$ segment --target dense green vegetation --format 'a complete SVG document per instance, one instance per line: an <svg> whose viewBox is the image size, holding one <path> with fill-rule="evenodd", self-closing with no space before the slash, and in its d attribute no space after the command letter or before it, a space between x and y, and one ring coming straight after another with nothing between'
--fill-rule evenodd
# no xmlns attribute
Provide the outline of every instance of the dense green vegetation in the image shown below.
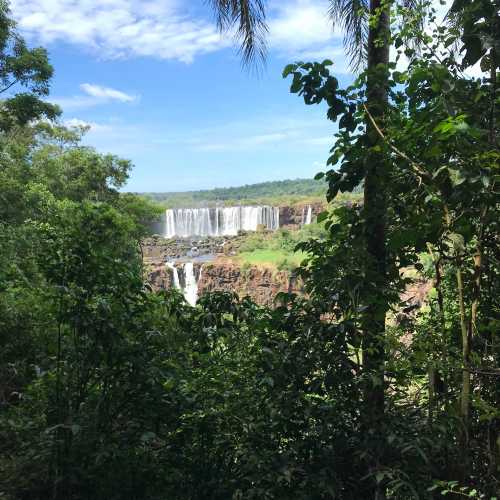
<svg viewBox="0 0 500 500"><path fill-rule="evenodd" d="M41 50L44 72L30 71L41 63L16 35L20 49L0 53L3 70L25 64L20 81L29 91L21 107L8 105L21 91L2 102L10 119L0 125L0 499L20 500L373 499L498 498L500 487L499 197L498 188L500 162L497 75L500 63L500 3L496 0L455 1L448 25L438 26L429 5L427 29L422 29L423 10L372 0L368 11L361 8L352 13L368 35L368 67L351 86L343 90L329 69L331 62L292 64L283 73L292 78L291 89L309 104L321 104L340 126L326 172L328 202L364 183L363 203L331 205L318 223L293 234L281 231L271 238L257 233L245 242L247 253L291 252L293 246L308 256L300 272L308 298L282 293L271 310L230 294L208 294L191 308L175 290L154 293L147 282L139 248L146 224L155 214L155 207L138 196L120 194L130 168L129 162L80 145L80 134L39 117L53 118L38 97L48 91L51 69ZM251 31L262 24L244 23L263 10L237 10L249 2L213 2L225 26L240 20L248 57L259 46ZM408 286L426 282L431 290L420 310L408 296ZM408 59L403 69L383 60L390 44ZM0 27L10 36L15 28L2 2ZM488 74L483 78L468 78L463 71L478 62ZM385 94L373 109L376 82Z"/></svg>
<svg viewBox="0 0 500 500"><path fill-rule="evenodd" d="M253 265L263 265L280 270L293 270L299 266L306 258L307 254L301 251L295 250L298 244L313 239L320 240L324 240L327 234L322 225L313 223L305 226L296 231L291 231L283 228L271 233L269 232L263 232L249 233L239 245L237 256L233 259L244 266Z"/></svg>
<svg viewBox="0 0 500 500"><path fill-rule="evenodd" d="M284 204L288 205L300 202L323 200L326 193L327 187L325 182L312 179L297 179L293 180L274 181L236 187L184 192L158 193L142 193L142 195L152 199L167 208L210 206L220 202L227 205L242 204L265 204L276 206Z"/></svg>

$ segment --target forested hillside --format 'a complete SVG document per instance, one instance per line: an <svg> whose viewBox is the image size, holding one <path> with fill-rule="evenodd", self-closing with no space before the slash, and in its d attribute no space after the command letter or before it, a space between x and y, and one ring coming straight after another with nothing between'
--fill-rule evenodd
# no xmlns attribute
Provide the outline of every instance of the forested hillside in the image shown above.
<svg viewBox="0 0 500 500"><path fill-rule="evenodd" d="M328 185L322 180L303 179L276 181L226 188L219 188L207 190L180 192L152 193L139 193L169 208L178 207L191 207L208 206L221 202L228 205L237 204L268 204L272 205L287 204L314 199L324 199Z"/></svg>
<svg viewBox="0 0 500 500"><path fill-rule="evenodd" d="M344 88L328 61L288 64L282 73L305 106L317 105L338 128L324 172L327 207L316 223L291 236L282 231L265 240L256 231L239 258L255 261L257 250L287 251L294 245L303 262L293 273L303 281L305 294L280 293L269 308L232 293L207 293L192 307L176 289L153 291L142 256L147 224L159 213L154 203L123 191L132 166L129 161L82 144L82 131L61 125L59 109L47 101L53 70L44 48L31 49L18 31L6 3L0 1L0 253L0 500L372 500L500 499L500 198L500 124L498 77L500 66L500 0L453 1L448 17L441 23L431 2L373 1L368 4L332 0L330 14L347 30L348 54L360 58L358 78ZM266 1L210 2L222 29L238 35L245 61L266 52ZM288 181L244 188L245 196L302 188L312 195L317 182ZM362 203L334 203L337 198L361 191ZM230 200L242 191L228 189L216 194Z"/></svg>

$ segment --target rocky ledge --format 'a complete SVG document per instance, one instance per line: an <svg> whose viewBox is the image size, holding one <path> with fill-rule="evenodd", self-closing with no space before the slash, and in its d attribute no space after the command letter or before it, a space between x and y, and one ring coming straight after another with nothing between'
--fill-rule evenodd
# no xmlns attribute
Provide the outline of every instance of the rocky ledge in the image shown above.
<svg viewBox="0 0 500 500"><path fill-rule="evenodd" d="M280 214L280 227L291 228L297 228L304 223L304 218L310 206L312 218L315 218L320 213L326 209L326 204L323 202L315 202L308 204L298 204L290 206L279 206Z"/></svg>
<svg viewBox="0 0 500 500"><path fill-rule="evenodd" d="M237 293L240 297L248 296L258 304L263 305L273 305L277 293L282 292L301 292L301 286L300 280L287 270L279 271L264 267L240 267L239 265L229 262L215 262L204 266L200 278L198 285L200 295L214 291L232 291Z"/></svg>
<svg viewBox="0 0 500 500"><path fill-rule="evenodd" d="M258 304L273 306L276 294L280 292L289 292L302 293L301 281L288 271L279 271L264 267L242 267L227 260L221 259L212 263L204 264L194 264L194 271L198 281L198 296L215 291L222 291L235 292L241 297L248 296ZM173 285L173 270L161 262L149 264L149 282L153 290L170 289Z"/></svg>

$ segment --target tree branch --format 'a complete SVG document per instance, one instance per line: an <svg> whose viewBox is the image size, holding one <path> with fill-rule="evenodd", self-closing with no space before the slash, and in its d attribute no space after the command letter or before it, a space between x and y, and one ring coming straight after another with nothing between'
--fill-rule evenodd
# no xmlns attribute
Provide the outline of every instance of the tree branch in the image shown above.
<svg viewBox="0 0 500 500"><path fill-rule="evenodd" d="M388 139L387 139L371 114L368 109L365 103L363 103L363 107L370 121L378 134L382 139L391 149L394 152L399 156L409 162L412 167L420 179L424 177L430 180L431 178L430 174L420 165L410 158L403 152L390 143Z"/></svg>
<svg viewBox="0 0 500 500"><path fill-rule="evenodd" d="M6 91L18 82L18 80L16 79L4 88L0 90L0 93L2 93Z"/></svg>

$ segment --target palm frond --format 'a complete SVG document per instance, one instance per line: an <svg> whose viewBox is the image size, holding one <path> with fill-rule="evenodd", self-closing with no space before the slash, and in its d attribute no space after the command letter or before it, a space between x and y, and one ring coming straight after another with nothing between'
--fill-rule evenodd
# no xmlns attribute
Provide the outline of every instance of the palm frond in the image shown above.
<svg viewBox="0 0 500 500"><path fill-rule="evenodd" d="M344 30L344 47L349 60L349 65L352 70L357 71L362 67L366 60L366 50L368 38L368 28L369 8L367 0L331 0L328 12L329 16L332 21L334 26L338 25Z"/></svg>
<svg viewBox="0 0 500 500"><path fill-rule="evenodd" d="M257 62L264 62L266 55L266 38L268 31L266 20L266 0L207 0L215 12L217 25L220 31L225 32L230 31L235 28L235 37L240 43L240 51L242 55L243 62L248 65Z"/></svg>

